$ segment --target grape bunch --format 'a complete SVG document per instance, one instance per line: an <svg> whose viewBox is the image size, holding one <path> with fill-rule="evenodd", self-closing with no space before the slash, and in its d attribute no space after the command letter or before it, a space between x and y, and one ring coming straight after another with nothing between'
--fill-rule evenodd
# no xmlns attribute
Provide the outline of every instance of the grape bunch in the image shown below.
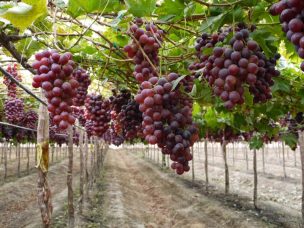
<svg viewBox="0 0 304 228"><path fill-rule="evenodd" d="M3 82L7 87L8 93L8 97L15 98L17 97L17 85L7 77L4 74L4 78ZM17 64L12 65L14 66L9 65L7 68L7 72L11 74L14 78L20 82L22 81L21 77L18 73L17 68Z"/></svg>
<svg viewBox="0 0 304 228"><path fill-rule="evenodd" d="M109 98L111 103L111 119L113 123L113 127L116 133L117 134L121 135L122 133L122 127L120 121L118 117L121 111L123 105L127 104L131 96L131 95L130 91L124 89L119 92L121 93L117 95L116 91L113 91L113 96L112 96Z"/></svg>
<svg viewBox="0 0 304 228"><path fill-rule="evenodd" d="M72 59L72 54L67 52L61 55L53 50L51 51L44 51L35 55L36 61L32 66L37 71L37 75L34 76L32 85L35 89L41 87L43 90L48 102L48 110L51 114L55 125L57 125L60 129L64 130L75 123L75 118L72 114L72 110L71 105L73 105L73 98L75 98L77 94L77 89L79 84L78 81L73 78L72 74L76 65Z"/></svg>
<svg viewBox="0 0 304 228"><path fill-rule="evenodd" d="M161 78L153 77L141 84L141 90L135 97L136 102L140 104L139 109L142 113L143 120L142 125L144 129L143 132L146 141L152 144L157 144L162 149L162 153L170 155L170 159L175 162L172 164L172 168L176 170L176 173L180 175L190 170L189 161L193 158L190 152L190 148L198 138L198 130L192 119L192 101L177 88L172 91L173 83L179 76L175 73L171 73L166 77Z"/></svg>
<svg viewBox="0 0 304 228"><path fill-rule="evenodd" d="M86 122L85 108L76 106L71 106L73 115L76 119L78 119L80 125L84 127Z"/></svg>
<svg viewBox="0 0 304 228"><path fill-rule="evenodd" d="M287 39L292 42L295 46L296 51L300 58L304 59L304 17L303 19L304 13L304 2L301 0L282 0L277 3L273 4L270 9L270 13L274 16L276 15L280 15L279 18L282 26L282 30L286 33ZM300 67L303 72L304 70L304 60Z"/></svg>
<svg viewBox="0 0 304 228"><path fill-rule="evenodd" d="M85 100L87 95L89 86L90 86L91 82L89 75L84 69L81 68L74 71L73 76L74 78L79 84L78 88L76 90L76 97L73 98L73 102L75 106L82 106L85 104Z"/></svg>
<svg viewBox="0 0 304 228"><path fill-rule="evenodd" d="M123 131L123 135L126 140L131 141L135 139L136 138L142 138L142 124L141 126L142 120L142 114L139 110L139 106L134 99L130 99L127 104L122 106L121 112L119 113L118 118L122 127Z"/></svg>
<svg viewBox="0 0 304 228"><path fill-rule="evenodd" d="M90 138L93 136L94 130L94 122L91 120L87 120L85 124L85 129L89 139Z"/></svg>
<svg viewBox="0 0 304 228"><path fill-rule="evenodd" d="M32 110L26 112L25 113L21 121L22 125L23 126L28 128L35 129L37 128L38 120L38 116L37 112L36 112Z"/></svg>
<svg viewBox="0 0 304 228"><path fill-rule="evenodd" d="M161 46L163 31L158 29L154 24L146 24L146 30L139 28L137 24L133 24L129 31L133 40L131 45L127 45L124 49L130 58L133 58L135 65L134 75L136 79L140 84L140 89L138 93L135 97L135 101L139 104L138 108L142 115L143 136L148 143L152 144L156 144L162 149L162 153L170 155L171 160L173 160L172 167L180 175L190 170L189 162L192 158L190 148L198 137L198 132L196 127L192 121L192 101L182 94L178 87L172 92L173 85L173 81L177 79L178 75L173 73L169 74L167 78L158 78L158 70L159 62L158 53ZM186 89L192 89L190 78L185 78L183 83Z"/></svg>
<svg viewBox="0 0 304 228"><path fill-rule="evenodd" d="M85 106L88 112L88 116L91 121L92 119L93 125L93 135L95 136L102 137L102 135L106 132L109 127L109 124L111 120L110 111L111 111L110 106L110 101L107 99L103 99L101 95L89 94L86 99Z"/></svg>
<svg viewBox="0 0 304 228"><path fill-rule="evenodd" d="M227 31L217 34L210 35L204 34L197 41L196 48L198 52L199 62L193 64L189 66L189 69L193 71L199 71L212 88L215 95L220 97L224 103L224 107L231 111L237 104L242 104L245 102L244 97L244 86L248 84L250 93L254 96L254 102L257 103L266 101L272 97L270 88L274 83L272 78L280 75L280 72L275 69L276 62L281 55L277 54L271 59L267 59L263 51L255 41L250 39L249 38L250 33L248 29L239 26L236 30L237 31L230 41L228 46L220 47L215 46L218 42L222 42L227 35ZM210 49L211 47L213 49L211 54L204 54L206 49Z"/></svg>
<svg viewBox="0 0 304 228"><path fill-rule="evenodd" d="M119 146L124 143L124 138L120 135L118 135L115 131L114 126L115 125L111 124L110 128L104 133L103 138L108 144L112 144L118 147Z"/></svg>
<svg viewBox="0 0 304 228"><path fill-rule="evenodd" d="M6 118L9 123L16 124L20 123L24 117L24 104L23 100L16 98L11 98L8 100L6 100L4 105L5 113Z"/></svg>
<svg viewBox="0 0 304 228"><path fill-rule="evenodd" d="M133 74L137 81L140 83L147 80L152 77L157 76L156 68L159 64L159 59L158 55L159 49L163 40L162 35L163 37L163 31L158 29L154 24L150 23L146 24L145 30L138 26L139 23L132 25L129 30L129 34L133 39L132 43L124 47L124 51L127 52L128 56L134 60L135 66L135 70Z"/></svg>

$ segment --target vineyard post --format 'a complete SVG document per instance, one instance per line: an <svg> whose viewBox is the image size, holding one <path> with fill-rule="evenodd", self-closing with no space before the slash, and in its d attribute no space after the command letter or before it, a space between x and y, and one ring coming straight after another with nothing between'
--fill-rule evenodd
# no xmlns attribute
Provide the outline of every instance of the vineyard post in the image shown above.
<svg viewBox="0 0 304 228"><path fill-rule="evenodd" d="M3 143L0 144L1 146L1 162L0 163L3 163L4 161L4 150Z"/></svg>
<svg viewBox="0 0 304 228"><path fill-rule="evenodd" d="M226 149L227 144L228 144L226 140L224 139L222 143L222 151L224 163L225 171L225 194L228 194L229 192L229 171L227 161L227 147Z"/></svg>
<svg viewBox="0 0 304 228"><path fill-rule="evenodd" d="M51 152L52 154L51 163L55 162L54 161L54 153L55 149L53 143L51 146Z"/></svg>
<svg viewBox="0 0 304 228"><path fill-rule="evenodd" d="M6 142L5 141L3 147L4 145L4 179L8 178L7 177L7 149L8 143Z"/></svg>
<svg viewBox="0 0 304 228"><path fill-rule="evenodd" d="M208 191L209 180L208 173L208 142L206 138L205 138L204 142L205 158L205 174L206 180L205 178L206 182L206 191Z"/></svg>
<svg viewBox="0 0 304 228"><path fill-rule="evenodd" d="M235 165L235 142L233 142L232 145L233 159L233 168Z"/></svg>
<svg viewBox="0 0 304 228"><path fill-rule="evenodd" d="M297 147L294 152L293 150L294 156L294 166L297 167L297 157L296 159L297 155L296 157L297 149Z"/></svg>
<svg viewBox="0 0 304 228"><path fill-rule="evenodd" d="M37 196L39 208L40 208L43 225L46 228L50 227L52 211L51 194L50 188L48 184L47 178L49 161L49 116L47 108L42 104L40 104L38 116L39 116L38 120L37 135L37 142L35 151L35 155L38 172L37 191Z"/></svg>
<svg viewBox="0 0 304 228"><path fill-rule="evenodd" d="M248 157L248 147L246 143L245 147L245 151L246 165L246 170L248 171L249 170Z"/></svg>
<svg viewBox="0 0 304 228"><path fill-rule="evenodd" d="M257 186L258 182L257 175L257 160L256 149L254 149L253 152L253 163L254 179L254 186L253 197L253 201L255 209L257 209Z"/></svg>
<svg viewBox="0 0 304 228"><path fill-rule="evenodd" d="M84 193L83 195L84 189L84 166L83 145L83 130L80 130L79 133L79 146L80 164L80 196L79 213L82 214L83 205L83 201Z"/></svg>
<svg viewBox="0 0 304 228"><path fill-rule="evenodd" d="M194 164L194 147L191 148L192 156L192 183L194 183L195 179L195 172L194 167L195 169Z"/></svg>
<svg viewBox="0 0 304 228"><path fill-rule="evenodd" d="M286 178L287 177L285 163L285 152L284 143L283 140L281 146L282 144L282 151L283 165L283 170L284 178Z"/></svg>
<svg viewBox="0 0 304 228"><path fill-rule="evenodd" d="M12 158L11 155L12 157L12 146L10 142L8 143L9 147L9 160L13 159Z"/></svg>
<svg viewBox="0 0 304 228"><path fill-rule="evenodd" d="M35 142L34 146L35 154L35 163L37 163L37 145ZM37 133L38 135L38 132ZM38 137L38 136L37 135L37 137ZM37 142L38 144L38 141Z"/></svg>
<svg viewBox="0 0 304 228"><path fill-rule="evenodd" d="M89 178L88 173L88 165L87 167L88 163L88 137L86 132L84 132L85 150L84 148L85 158L84 166L85 182L86 189L85 194L85 199L89 198L88 197L88 176Z"/></svg>
<svg viewBox="0 0 304 228"><path fill-rule="evenodd" d="M75 219L74 214L73 195L73 188L72 184L73 180L73 138L73 128L71 125L68 129L68 165L67 178L68 198L68 227L70 228L74 228Z"/></svg>
<svg viewBox="0 0 304 228"><path fill-rule="evenodd" d="M214 142L211 142L212 158L212 162L214 166L215 163L215 153Z"/></svg>
<svg viewBox="0 0 304 228"><path fill-rule="evenodd" d="M92 186L93 181L94 165L94 148L93 141L93 137L91 137L90 144L90 152L91 156L90 161L90 189Z"/></svg>
<svg viewBox="0 0 304 228"><path fill-rule="evenodd" d="M27 163L27 174L29 174L30 159L30 146L28 143L26 149Z"/></svg>
<svg viewBox="0 0 304 228"><path fill-rule="evenodd" d="M304 131L299 131L299 136L298 143L300 147L300 151L301 165L302 175L301 173L302 177L302 206L301 210L302 208L302 224L304 227Z"/></svg>
<svg viewBox="0 0 304 228"><path fill-rule="evenodd" d="M263 169L263 173L265 173L265 146L263 146L262 149L262 161Z"/></svg>
<svg viewBox="0 0 304 228"><path fill-rule="evenodd" d="M16 148L17 156L18 163L17 166L17 174L19 178L20 176L20 163L21 151L21 147L20 143L18 143Z"/></svg>

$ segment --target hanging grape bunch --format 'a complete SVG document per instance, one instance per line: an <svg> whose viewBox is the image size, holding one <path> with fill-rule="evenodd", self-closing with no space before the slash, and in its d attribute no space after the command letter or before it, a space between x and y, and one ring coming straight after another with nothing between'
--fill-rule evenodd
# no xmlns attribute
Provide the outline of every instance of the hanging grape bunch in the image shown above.
<svg viewBox="0 0 304 228"><path fill-rule="evenodd" d="M192 100L186 97L182 92L177 89L172 91L173 85L173 81L180 77L176 74L172 73L167 76L169 77L157 79L155 76L148 81L143 82L141 85L142 90L135 97L136 102L140 104L139 109L143 114L143 121L142 123L145 140L151 144L156 144L161 148L163 153L169 155L171 160L174 161L171 168L175 169L177 174L182 174L190 170L189 161L193 158L190 152L190 148L198 138L198 131L192 119Z"/></svg>
<svg viewBox="0 0 304 228"><path fill-rule="evenodd" d="M72 106L72 110L73 116L77 119L78 119L80 125L84 127L86 122L85 112L85 108L83 107Z"/></svg>
<svg viewBox="0 0 304 228"><path fill-rule="evenodd" d="M276 15L280 15L280 21L282 26L282 30L286 33L287 39L293 43L300 58L304 59L304 21L303 17L304 3L302 0L282 0L277 3L273 4L270 9L270 13L274 16ZM303 61L300 67L303 72L304 70L304 63Z"/></svg>
<svg viewBox="0 0 304 228"><path fill-rule="evenodd" d="M89 75L84 69L81 68L74 71L73 76L74 78L79 84L78 88L76 90L76 97L73 98L73 102L75 106L83 106L85 102L86 97L88 92L88 87L90 86L91 82Z"/></svg>
<svg viewBox="0 0 304 228"><path fill-rule="evenodd" d="M7 87L8 93L8 97L15 98L17 97L17 85L7 77L4 74L4 78L3 82ZM17 64L12 65L14 66L9 65L7 68L7 72L11 74L14 78L20 82L22 81L21 77L18 73L17 68Z"/></svg>
<svg viewBox="0 0 304 228"><path fill-rule="evenodd" d="M9 123L16 124L20 123L21 121L24 117L24 104L23 100L16 98L11 98L8 100L6 100L4 105L5 113L6 118Z"/></svg>
<svg viewBox="0 0 304 228"><path fill-rule="evenodd" d="M33 68L37 70L37 75L34 76L32 85L35 89L41 87L43 90L48 102L48 109L51 114L53 118L54 124L58 126L60 129L64 130L75 123L75 118L72 114L71 104L73 106L73 98L75 98L77 94L77 90L79 83L73 78L72 74L74 70L75 66L71 53L65 53L61 55L55 51L44 51L35 55L37 61L32 64Z"/></svg>
<svg viewBox="0 0 304 228"><path fill-rule="evenodd" d="M121 135L122 133L122 126L119 118L118 117L121 111L123 105L127 104L131 96L131 95L130 91L123 89L123 91L122 89L118 95L116 91L112 91L114 95L109 98L111 103L111 119L113 123L113 127L115 131L116 134Z"/></svg>
<svg viewBox="0 0 304 228"><path fill-rule="evenodd" d="M22 126L33 129L36 129L37 128L38 120L38 116L37 112L36 112L32 110L31 110L27 112L26 112L23 117L21 123L22 121Z"/></svg>
<svg viewBox="0 0 304 228"><path fill-rule="evenodd" d="M131 98L126 105L123 105L121 111L118 116L118 118L121 124L123 131L123 135L125 139L131 141L136 138L142 138L142 124L141 126L142 120L142 114L139 110L139 106L133 98Z"/></svg>
<svg viewBox="0 0 304 228"><path fill-rule="evenodd" d="M222 99L224 103L224 107L230 110L234 108L238 104L244 104L244 87L249 86L250 93L253 94L255 103L264 102L271 98L271 91L270 87L274 84L272 78L280 75L279 71L275 70L276 61L280 57L277 53L273 59L267 59L261 48L259 46L254 40L249 39L250 32L242 25L236 28L236 32L229 43L230 44L223 47L215 47L216 44L223 41L227 35L227 30L220 33L211 35L203 34L201 38L198 39L196 48L198 52L199 62L190 65L189 69L193 71L198 70L212 87L214 94ZM204 54L205 50L212 48L212 54Z"/></svg>
<svg viewBox="0 0 304 228"><path fill-rule="evenodd" d="M158 75L156 67L159 65L159 61L158 52L160 47L163 40L162 35L163 37L163 31L158 29L154 24L150 23L146 24L145 29L141 28L142 23L141 19L137 19L134 24L130 27L129 32L130 35L133 39L132 43L124 47L124 51L128 53L128 57L133 58L135 64L135 71L133 74L136 79L139 83L146 81L150 78ZM145 57L143 53L145 53Z"/></svg>
<svg viewBox="0 0 304 228"><path fill-rule="evenodd" d="M89 120L92 120L93 124L93 135L95 136L102 137L102 135L106 132L109 127L109 124L111 120L110 111L111 111L110 107L110 103L108 99L103 99L101 95L99 95L91 94L87 96L85 104L86 110L87 108L88 116Z"/></svg>

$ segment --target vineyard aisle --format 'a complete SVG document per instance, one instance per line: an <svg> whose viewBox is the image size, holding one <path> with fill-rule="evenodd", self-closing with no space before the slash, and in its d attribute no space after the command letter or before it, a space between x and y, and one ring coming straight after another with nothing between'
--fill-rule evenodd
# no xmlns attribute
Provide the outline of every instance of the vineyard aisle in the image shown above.
<svg viewBox="0 0 304 228"><path fill-rule="evenodd" d="M13 228L20 227L40 227L41 221L41 217L39 209L37 206L36 189L36 184L37 174L35 173L19 179L13 182L6 183L0 187L0 227L3 228L9 227ZM54 214L61 210L67 197L66 187L67 159L51 167L49 171L49 183L51 187L53 202ZM75 179L73 185L76 187L78 183L79 171L79 167L78 162L74 164L73 170ZM78 156L74 159L78 161Z"/></svg>
<svg viewBox="0 0 304 228"><path fill-rule="evenodd" d="M189 187L186 187L174 180L169 178L167 174L161 172L144 160L132 154L122 150L110 150L107 155L105 162L105 180L106 187L104 201L105 221L107 221L107 227L196 227L194 228L204 227L273 227L271 225L241 212L224 206L221 202L207 198Z"/></svg>

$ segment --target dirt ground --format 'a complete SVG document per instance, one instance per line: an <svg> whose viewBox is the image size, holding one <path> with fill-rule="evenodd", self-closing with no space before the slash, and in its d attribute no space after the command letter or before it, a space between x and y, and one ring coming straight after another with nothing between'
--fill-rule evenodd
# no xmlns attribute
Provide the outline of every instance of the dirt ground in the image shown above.
<svg viewBox="0 0 304 228"><path fill-rule="evenodd" d="M17 179L18 180L0 186L0 228L35 227L40 227L41 220L39 211L36 200L37 173L33 173L25 177ZM67 159L61 162L56 164L50 168L48 178L52 193L54 212L61 210L67 197L66 188ZM79 174L79 162L75 162L79 159L75 159L73 173L74 183L74 187L76 187Z"/></svg>
<svg viewBox="0 0 304 228"><path fill-rule="evenodd" d="M253 216L223 205L220 201L204 196L197 190L183 184L175 178L170 178L170 175L162 172L156 167L132 153L121 150L113 150L108 152L105 162L105 174L106 192L104 206L106 210L105 216L107 223L106 227L189 227L193 228L206 227L275 227L275 226Z"/></svg>
<svg viewBox="0 0 304 228"><path fill-rule="evenodd" d="M150 148L149 159L147 153L144 155L144 146L140 145L136 148L110 149L107 153L102 172L102 176L97 179L93 193L85 206L84 216L76 219L77 227L124 227L171 228L230 227L299 227L297 221L301 197L300 190L300 169L299 164L295 167L293 158L290 153L287 163L286 172L288 177L284 178L279 155L269 150L265 160L266 167L265 174L263 173L260 155L258 160L259 174L259 205L261 211L253 210L251 199L252 191L252 154L248 152L249 166L247 171L243 148L235 150L235 161L233 166L232 155L229 148L228 152L230 175L231 194L227 196L223 194L224 178L224 172L221 153L215 148L209 148L209 173L210 185L209 192L204 191L204 159L201 145L194 148L194 166L195 182L192 184L192 171L180 177L176 175L169 169L160 167L161 155L158 150ZM40 227L40 214L36 201L36 172L5 184L0 187L0 227ZM67 161L66 159L50 167L49 181L52 188L54 211L54 227L65 227L66 217L66 179ZM74 189L77 193L79 175L79 158L74 158ZM75 206L78 201L75 197Z"/></svg>

